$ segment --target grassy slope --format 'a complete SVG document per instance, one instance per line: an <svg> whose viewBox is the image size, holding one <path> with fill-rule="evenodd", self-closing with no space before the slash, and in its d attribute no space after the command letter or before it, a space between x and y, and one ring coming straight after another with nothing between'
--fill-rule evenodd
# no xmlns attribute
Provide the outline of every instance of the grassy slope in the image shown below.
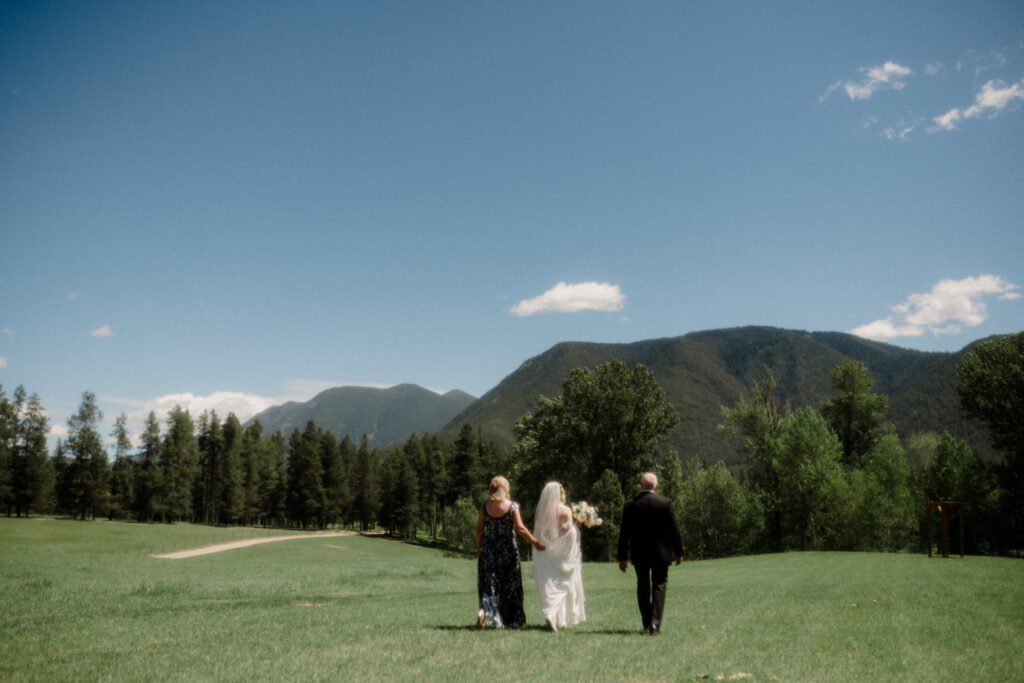
<svg viewBox="0 0 1024 683"><path fill-rule="evenodd" d="M144 551L226 537L230 532L202 527L0 519L0 680L167 680L450 679L473 680L689 680L692 676L749 673L759 680L1022 680L1019 647L1024 638L1024 562L996 558L934 559L913 555L813 553L760 556L685 564L671 571L664 636L640 637L631 579L611 565L586 565L588 622L574 631L550 634L540 630L532 581L526 580L528 628L520 632L476 632L470 628L475 608L475 563L387 540L352 537L269 544L187 560L151 560Z"/></svg>

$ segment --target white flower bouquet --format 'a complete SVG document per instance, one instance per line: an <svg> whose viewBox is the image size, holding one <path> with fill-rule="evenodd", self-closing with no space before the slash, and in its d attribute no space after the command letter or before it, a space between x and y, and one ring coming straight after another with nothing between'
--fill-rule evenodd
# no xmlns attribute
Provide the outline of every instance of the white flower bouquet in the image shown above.
<svg viewBox="0 0 1024 683"><path fill-rule="evenodd" d="M601 525L603 521L598 515L597 509L589 504L585 501L581 501L572 504L571 507L573 519L579 524L588 528Z"/></svg>

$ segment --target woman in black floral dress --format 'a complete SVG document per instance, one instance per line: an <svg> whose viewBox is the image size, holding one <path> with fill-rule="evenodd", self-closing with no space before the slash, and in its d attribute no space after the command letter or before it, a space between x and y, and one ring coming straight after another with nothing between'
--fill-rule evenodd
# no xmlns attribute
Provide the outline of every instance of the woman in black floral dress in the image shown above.
<svg viewBox="0 0 1024 683"><path fill-rule="evenodd" d="M518 505L510 499L509 483L505 477L497 476L490 481L490 497L481 508L476 531L476 538L478 553L478 586L479 608L476 626L482 629L488 621L496 628L520 628L525 622L521 568L515 532L527 540L540 552L545 548L530 532L522 522Z"/></svg>

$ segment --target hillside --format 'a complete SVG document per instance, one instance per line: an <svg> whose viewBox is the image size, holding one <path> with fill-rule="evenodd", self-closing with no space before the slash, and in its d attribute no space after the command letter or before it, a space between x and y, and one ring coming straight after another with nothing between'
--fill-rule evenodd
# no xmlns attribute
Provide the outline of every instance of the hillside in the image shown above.
<svg viewBox="0 0 1024 683"><path fill-rule="evenodd" d="M679 337L642 341L628 344L562 343L527 361L449 423L443 433L452 435L465 422L482 429L485 437L505 443L513 443L512 424L535 405L537 395L558 396L564 376L575 367L592 367L616 358L631 366L641 363L651 369L670 402L680 413L680 423L662 446L678 449L684 459L696 457L709 461L735 459L735 443L717 432L722 406L733 406L739 397L748 395L752 380L762 377L765 366L774 370L781 400L795 407L818 405L830 395L829 372L847 358L863 361L876 381L875 390L890 398L889 418L902 436L925 430L948 431L969 441L979 454L991 455L986 433L962 414L956 389L955 367L961 353L933 353L905 349L841 333L815 333L764 327L746 327L692 333Z"/></svg>
<svg viewBox="0 0 1024 683"><path fill-rule="evenodd" d="M351 386L337 387L325 390L306 402L290 402L270 408L253 417L250 421L259 420L268 434L279 430L286 435L296 428L302 430L310 419L339 437L347 434L358 440L365 434L370 436L376 446L384 446L404 441L411 433L436 432L474 401L474 397L461 391L454 390L442 395L413 384L403 384L385 389Z"/></svg>

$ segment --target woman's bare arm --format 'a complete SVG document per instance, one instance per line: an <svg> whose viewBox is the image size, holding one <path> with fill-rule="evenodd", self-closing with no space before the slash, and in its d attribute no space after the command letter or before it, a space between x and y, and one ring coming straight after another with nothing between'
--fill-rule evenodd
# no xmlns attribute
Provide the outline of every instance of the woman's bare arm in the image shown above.
<svg viewBox="0 0 1024 683"><path fill-rule="evenodd" d="M540 541L533 536L523 523L518 508L514 512L514 526L516 531L521 537L529 542L538 550L542 551L546 548Z"/></svg>

